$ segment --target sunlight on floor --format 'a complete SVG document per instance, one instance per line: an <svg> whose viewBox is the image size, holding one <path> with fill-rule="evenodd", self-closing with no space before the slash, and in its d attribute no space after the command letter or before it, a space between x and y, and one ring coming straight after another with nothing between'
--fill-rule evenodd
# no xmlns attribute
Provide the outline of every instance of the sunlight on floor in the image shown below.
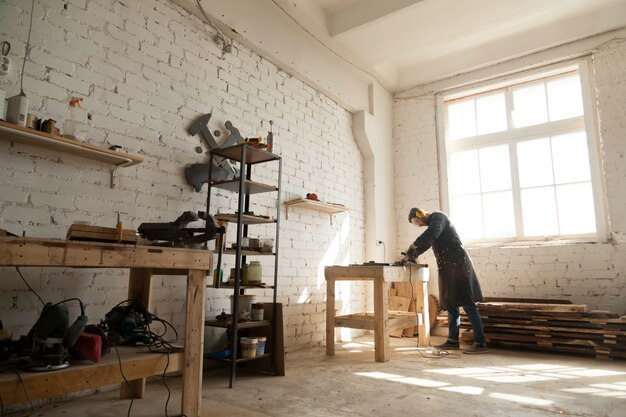
<svg viewBox="0 0 626 417"><path fill-rule="evenodd" d="M553 404L552 401L531 397L522 396L502 393L495 392L489 394L490 397L503 400L515 402L522 404L532 405L539 406L548 406Z"/></svg>
<svg viewBox="0 0 626 417"><path fill-rule="evenodd" d="M479 367L428 369L419 372L426 372L444 377L471 378L476 380L494 382L498 384L512 384L548 381L561 379L568 380L586 378L611 377L626 374L626 372L611 371L603 369L597 369L544 364L539 364ZM358 372L354 374L364 377L451 392L467 395L485 395L494 399L541 407L547 407L555 404L552 400L531 396L527 396L502 392L486 392L492 384L485 387L466 385L458 385L454 383L384 372ZM558 391L576 394L581 394L621 399L626 397L626 381L594 383L582 388L565 388ZM556 398L560 398L556 393L548 391L547 394L551 394ZM416 348L401 348L397 350L409 351Z"/></svg>

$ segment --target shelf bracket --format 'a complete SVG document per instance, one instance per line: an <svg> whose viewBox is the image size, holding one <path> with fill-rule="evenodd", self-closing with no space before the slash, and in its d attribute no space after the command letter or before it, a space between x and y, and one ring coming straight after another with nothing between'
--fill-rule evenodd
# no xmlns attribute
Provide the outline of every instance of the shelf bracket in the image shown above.
<svg viewBox="0 0 626 417"><path fill-rule="evenodd" d="M111 170L110 171L110 187L111 189L115 188L115 173L118 168L125 167L129 166L133 164L133 161L129 160L127 160L127 161L121 164L116 165L112 166Z"/></svg>

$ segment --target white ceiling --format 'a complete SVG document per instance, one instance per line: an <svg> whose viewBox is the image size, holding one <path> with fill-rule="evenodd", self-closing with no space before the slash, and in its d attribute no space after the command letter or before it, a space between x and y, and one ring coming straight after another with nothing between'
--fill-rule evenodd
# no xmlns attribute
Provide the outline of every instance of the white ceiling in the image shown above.
<svg viewBox="0 0 626 417"><path fill-rule="evenodd" d="M626 0L273 0L275 14L287 14L332 49L361 68L371 73L390 91L395 92L462 72L527 54L543 49L626 26Z"/></svg>

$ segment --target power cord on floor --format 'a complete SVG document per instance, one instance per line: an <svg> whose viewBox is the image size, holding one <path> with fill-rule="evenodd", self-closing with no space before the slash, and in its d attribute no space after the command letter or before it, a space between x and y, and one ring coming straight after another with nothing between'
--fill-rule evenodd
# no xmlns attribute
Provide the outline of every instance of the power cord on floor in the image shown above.
<svg viewBox="0 0 626 417"><path fill-rule="evenodd" d="M132 396L131 399L127 413L127 417L130 417L130 415L133 403L136 396L135 392L129 381L128 381L123 372L121 358L117 345L113 345L114 348L116 352L118 360L120 373L124 381L128 387L130 391Z"/></svg>
<svg viewBox="0 0 626 417"><path fill-rule="evenodd" d="M30 407L30 411L28 415L25 417L31 417L34 412L34 405L28 393L27 388L21 375L16 369L12 369L17 376L22 386L24 393L26 397L29 402Z"/></svg>
<svg viewBox="0 0 626 417"><path fill-rule="evenodd" d="M444 358L457 359L460 357L458 354L450 353L449 351L436 349L431 347L427 348L423 348L419 347L419 336L416 340L416 348L418 353L425 359L442 359ZM412 280L412 269L409 264L409 282L411 289L411 299L415 306L415 310L416 322L419 323L419 313L417 310L417 301L416 301L414 288ZM424 306L424 308L428 308L428 306Z"/></svg>

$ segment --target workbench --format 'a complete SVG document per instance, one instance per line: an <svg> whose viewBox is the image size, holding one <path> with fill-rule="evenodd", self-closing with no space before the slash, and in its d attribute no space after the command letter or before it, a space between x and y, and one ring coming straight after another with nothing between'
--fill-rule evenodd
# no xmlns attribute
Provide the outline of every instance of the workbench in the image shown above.
<svg viewBox="0 0 626 417"><path fill-rule="evenodd" d="M212 252L207 250L140 246L110 243L7 237L0 237L0 266L58 267L73 268L130 268L128 298L140 300L150 309L151 295L151 276L156 275L182 275L187 277L184 352L169 355L159 354L139 353L128 348L120 349L121 359L119 364L115 353L111 352L108 357L93 365L75 366L53 372L21 373L21 379L15 374L4 374L0 380L0 394L5 405L26 401L25 388L31 400L65 394L76 390L123 382L124 378L119 370L122 366L124 375L131 383L121 385L121 398L142 398L145 390L145 377L163 374L168 363L167 372L183 370L182 414L191 417L200 416L204 325L204 312L206 277L212 267Z"/></svg>
<svg viewBox="0 0 626 417"><path fill-rule="evenodd" d="M428 292L427 285L429 278L427 265L400 267L381 265L366 265L334 266L325 267L325 277L327 284L326 340L326 355L335 355L335 327L347 327L374 331L375 347L375 361L380 362L390 361L389 332L395 330L410 327L417 325L419 346L430 346L430 327L428 307ZM373 281L374 311L340 316L335 316L335 285L336 281ZM389 290L393 282L410 281L415 287L417 296L415 302L417 311L411 312L389 311Z"/></svg>

